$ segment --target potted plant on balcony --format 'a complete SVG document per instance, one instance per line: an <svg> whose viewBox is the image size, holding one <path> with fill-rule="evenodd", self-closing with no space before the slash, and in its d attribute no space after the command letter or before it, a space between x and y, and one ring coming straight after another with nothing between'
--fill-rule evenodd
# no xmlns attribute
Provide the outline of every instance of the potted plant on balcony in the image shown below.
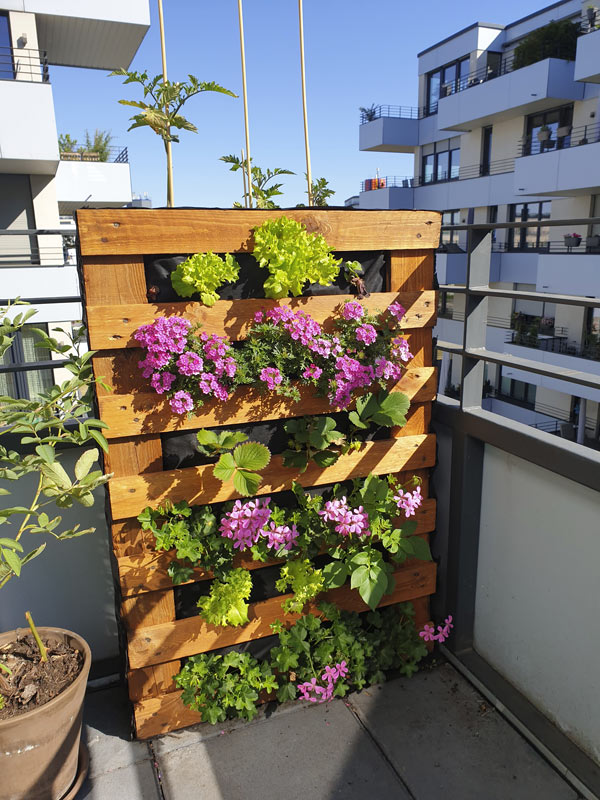
<svg viewBox="0 0 600 800"><path fill-rule="evenodd" d="M564 243L567 248L577 247L581 244L582 236L578 233L573 233L564 236Z"/></svg>
<svg viewBox="0 0 600 800"><path fill-rule="evenodd" d="M539 142L545 142L549 140L551 135L551 130L548 126L544 124L537 133L537 137Z"/></svg>
<svg viewBox="0 0 600 800"><path fill-rule="evenodd" d="M44 541L27 552L24 545L30 534L63 541L95 530L82 530L78 524L67 530L56 511L75 505L91 506L94 501L93 491L109 478L101 471L92 469L99 456L98 448L84 450L74 468L74 477L70 476L60 462L66 445L79 447L92 441L105 448L106 443L101 431L104 424L85 415L91 410L86 398L93 382L89 352L80 357L75 348L83 333L81 328L64 345L39 330L40 344L52 352L68 357L66 367L71 373L70 379L30 399L0 398L0 461L1 496L13 494L7 487L24 479L25 485L17 487L21 497L32 491L28 504L0 508L0 522L5 525L0 543L0 588L21 576L22 569L47 546ZM8 757L3 759L0 797L33 800L56 800L74 797L87 772L86 752L79 753L83 701L91 659L90 648L82 638L67 630L45 627L36 628L27 612L31 633L21 629L0 634L0 751ZM8 351L19 331L35 312L31 310L11 318L15 308L0 310L0 357ZM16 438L19 442L17 451L8 442Z"/></svg>
<svg viewBox="0 0 600 800"><path fill-rule="evenodd" d="M557 138L564 138L570 135L572 130L572 125L564 125L557 128Z"/></svg>

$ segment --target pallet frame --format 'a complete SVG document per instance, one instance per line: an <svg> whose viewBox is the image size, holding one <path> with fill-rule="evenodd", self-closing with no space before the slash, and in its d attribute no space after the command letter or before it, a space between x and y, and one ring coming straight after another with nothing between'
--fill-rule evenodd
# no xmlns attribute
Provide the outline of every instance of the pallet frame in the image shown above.
<svg viewBox="0 0 600 800"><path fill-rule="evenodd" d="M294 478L310 487L370 473L399 473L404 479L417 472L422 478L425 501L417 516L419 534L427 535L435 528L435 501L428 497L428 469L435 464L435 438L428 431L437 378L432 365L431 329L435 323L437 303L433 287L434 250L439 238L440 217L436 212L278 211L86 209L77 212L82 289L91 348L98 351L93 359L94 373L112 387L112 393L97 386L98 416L110 426L106 433L110 444L104 467L114 474L108 489L108 514L122 622L127 640L129 695L133 703L137 734L141 739L201 721L199 714L184 707L172 680L183 657L270 634L269 623L276 617L293 621L295 615L283 615L280 597L250 605L250 623L238 629L207 626L200 617L175 620L174 589L166 573L170 555L154 551L152 537L142 530L135 517L147 504L157 505L166 497L204 504L239 496L213 479L205 466L164 472L160 434L165 432L330 412L327 401L305 391L300 406L282 398L269 399L248 390L241 402L206 406L190 420L178 420L156 394L149 393L136 365L140 352L132 336L136 328L160 315L177 313L202 323L206 330L237 339L244 337L254 311L274 304L268 300L219 301L210 309L195 303L151 304L146 297L144 255L181 252L244 252L252 249L252 229L268 218L285 215L303 222L309 231L321 232L336 250L390 250L387 292L372 295L366 303L371 309L383 309L396 299L408 309L403 325L415 356L404 376L393 389L406 392L412 399L408 425L392 431L392 439L370 443L324 470L309 469L302 476L282 467L275 455L259 493L264 494L288 488ZM435 564L411 560L396 570L396 592L382 600L382 605L412 600L419 625L428 620L428 597L435 589ZM306 310L326 325L333 311L348 297L331 295L280 301ZM344 609L361 611L367 609L357 594L345 586L326 594ZM267 566L240 557L239 561L252 570ZM197 569L190 582L210 579L211 575Z"/></svg>

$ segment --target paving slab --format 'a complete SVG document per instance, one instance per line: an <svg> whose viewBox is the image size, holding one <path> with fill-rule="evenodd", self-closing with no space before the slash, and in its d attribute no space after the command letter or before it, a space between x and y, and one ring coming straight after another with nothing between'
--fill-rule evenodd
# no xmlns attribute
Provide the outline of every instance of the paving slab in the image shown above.
<svg viewBox="0 0 600 800"><path fill-rule="evenodd" d="M90 765L89 776L93 777L150 759L150 752L147 743L130 740L131 731L130 720L131 710L126 690L123 686L88 693L85 699L83 736L90 755Z"/></svg>
<svg viewBox="0 0 600 800"><path fill-rule="evenodd" d="M350 704L417 800L429 800L440 797L453 800L575 800L579 795L492 706L448 663L420 673L409 679L399 679L349 696ZM358 759L359 750L352 755Z"/></svg>
<svg viewBox="0 0 600 800"><path fill-rule="evenodd" d="M153 768L150 762L142 762L98 775L93 778L88 778L80 791L77 795L76 800L162 800ZM195 794L192 787L187 798L201 797Z"/></svg>
<svg viewBox="0 0 600 800"><path fill-rule="evenodd" d="M330 800L337 797L346 800L363 800L368 797L411 800L402 783L344 702L335 701L325 706L305 707L298 705L293 712L274 715L256 724L228 729L218 725L218 734L161 752L156 739L156 750L165 800L189 800L194 797L204 800Z"/></svg>

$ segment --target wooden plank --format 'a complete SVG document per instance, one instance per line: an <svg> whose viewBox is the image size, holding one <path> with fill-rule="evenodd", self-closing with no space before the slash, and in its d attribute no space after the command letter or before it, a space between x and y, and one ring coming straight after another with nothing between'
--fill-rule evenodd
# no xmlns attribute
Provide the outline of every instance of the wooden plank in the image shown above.
<svg viewBox="0 0 600 800"><path fill-rule="evenodd" d="M82 267L84 296L86 307L100 305L105 306L137 304L147 302L146 291L147 293L143 259L137 253L130 257L118 256L111 254L96 258L83 258Z"/></svg>
<svg viewBox="0 0 600 800"><path fill-rule="evenodd" d="M142 553L135 555L124 556L118 559L118 566L121 588L123 596L130 597L146 592L153 592L160 589L166 589L174 587L166 570L169 564L175 557L174 552L154 551L150 553ZM417 533L422 534L429 533L435 530L436 516L436 499L426 499L415 516L417 523ZM253 570L282 563L282 559L275 559L265 562L253 561L250 555L240 554L235 557L234 566ZM194 570L193 577L185 583L198 582L212 578L212 574L198 567ZM137 624L129 627L139 627Z"/></svg>
<svg viewBox="0 0 600 800"><path fill-rule="evenodd" d="M433 250L406 252L400 250L394 251L390 254L389 288L393 291L400 292L406 292L430 289L433 285L435 256Z"/></svg>
<svg viewBox="0 0 600 800"><path fill-rule="evenodd" d="M138 255L162 253L229 252L250 252L253 248L253 229L267 220L283 216L303 222L309 232L322 234L330 246L341 251L412 249L434 248L438 246L442 214L432 211L363 211L298 209L286 210L182 209L116 209L81 209L77 211L77 223L80 249L82 256L117 255Z"/></svg>
<svg viewBox="0 0 600 800"><path fill-rule="evenodd" d="M282 299L278 301L263 299L251 299L230 301L222 300L210 308L197 302L186 301L156 304L115 305L87 306L87 322L91 348L96 350L139 347L139 343L132 337L139 327L163 316L179 316L200 324L207 333L226 336L235 341L246 337L255 313L284 305L307 312L328 331L332 330L335 319L343 303L357 299L355 295L333 295ZM361 303L371 313L382 312L395 302L399 302L407 311L402 320L402 330L415 329L433 326L436 313L436 292L432 291L388 293L373 293Z"/></svg>
<svg viewBox="0 0 600 800"><path fill-rule="evenodd" d="M181 699L180 690L176 689L174 691L140 701L134 704L134 713L137 738L144 739L163 734L175 730L197 724L202 722L201 714L184 705ZM429 597L422 597L412 601L415 611L415 624L418 629L422 629L425 623L429 622Z"/></svg>
<svg viewBox="0 0 600 800"><path fill-rule="evenodd" d="M332 413L332 409L327 398L316 396L312 386L300 387L300 401L249 388L236 393L226 402L213 400L208 402L194 415L182 417L173 413L165 399L159 395L150 392L107 394L98 398L101 419L110 426L104 433L108 439L172 431L195 430L204 427L216 427L294 417L304 415ZM434 367L408 368L398 383L390 386L390 390L404 392L413 403L431 402L435 397L437 386L436 371Z"/></svg>
<svg viewBox="0 0 600 800"><path fill-rule="evenodd" d="M271 634L270 624L279 619L284 623L294 623L301 615L283 613L282 604L288 595L268 599L250 606L248 623L240 628L211 626L198 616L182 619L137 630L130 635L128 644L129 662L133 669L150 666L231 645L263 637ZM396 583L393 593L383 597L380 607L432 594L435 590L436 566L433 562L413 562L394 572ZM332 602L344 610L361 612L368 609L357 592L347 585L320 595L315 601L307 604L306 613L319 613L317 603L324 601Z"/></svg>
<svg viewBox="0 0 600 800"><path fill-rule="evenodd" d="M294 480L307 487L332 483L371 473L384 474L432 466L435 462L435 435L429 434L365 443L360 450L341 456L335 464L322 469L312 462L304 473L292 468L284 467L282 456L273 456L267 469L262 472L263 481L256 495L265 495L290 489ZM111 511L114 519L123 519L136 516L149 505L155 507L161 505L168 499L174 502L185 500L191 505L225 501L239 497L231 482L223 483L213 476L213 464L190 468L116 478L109 481L109 494Z"/></svg>

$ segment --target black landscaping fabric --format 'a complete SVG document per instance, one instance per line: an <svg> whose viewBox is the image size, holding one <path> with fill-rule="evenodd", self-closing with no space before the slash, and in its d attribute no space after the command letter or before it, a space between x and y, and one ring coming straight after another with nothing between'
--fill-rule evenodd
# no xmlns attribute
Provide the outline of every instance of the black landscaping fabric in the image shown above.
<svg viewBox="0 0 600 800"><path fill-rule="evenodd" d="M183 255L147 255L144 260L148 297L151 302L199 301L199 294L194 295L189 298L181 298L172 287L170 275L190 254ZM225 284L217 290L220 299L229 300L255 298L264 298L263 284L269 275L268 270L259 267L252 253L236 253L235 257L240 266L239 280L233 284ZM335 257L348 261L359 261L363 269L363 278L368 292L381 292L385 290L385 280L387 260L387 252L362 251L358 252L336 252ZM355 293L341 269L340 274L334 283L328 286L312 284L303 292L303 296L350 294Z"/></svg>

